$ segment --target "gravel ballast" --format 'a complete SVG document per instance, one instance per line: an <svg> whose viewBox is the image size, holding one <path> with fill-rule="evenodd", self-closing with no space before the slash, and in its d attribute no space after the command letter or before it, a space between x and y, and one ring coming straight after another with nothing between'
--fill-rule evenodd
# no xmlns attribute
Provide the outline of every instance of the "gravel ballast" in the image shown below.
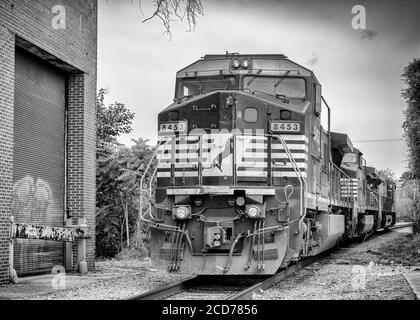
<svg viewBox="0 0 420 320"><path fill-rule="evenodd" d="M254 295L254 299L271 300L388 300L411 300L416 299L412 290L402 274L420 270L415 266L407 266L395 263L391 257L382 255L380 251L381 247L401 237L407 237L407 233L399 231L391 231L352 247L342 248L325 258L312 264L278 284L274 287Z"/></svg>

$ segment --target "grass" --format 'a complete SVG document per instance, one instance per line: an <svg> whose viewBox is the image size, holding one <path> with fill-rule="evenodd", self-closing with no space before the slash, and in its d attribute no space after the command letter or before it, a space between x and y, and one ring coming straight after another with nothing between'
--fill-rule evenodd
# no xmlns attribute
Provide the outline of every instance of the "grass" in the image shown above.
<svg viewBox="0 0 420 320"><path fill-rule="evenodd" d="M146 249L146 248L141 247L143 248L137 249L139 248L133 248L127 249L129 248L124 248L119 254L114 257L115 260L123 260L142 259L148 257L148 253Z"/></svg>

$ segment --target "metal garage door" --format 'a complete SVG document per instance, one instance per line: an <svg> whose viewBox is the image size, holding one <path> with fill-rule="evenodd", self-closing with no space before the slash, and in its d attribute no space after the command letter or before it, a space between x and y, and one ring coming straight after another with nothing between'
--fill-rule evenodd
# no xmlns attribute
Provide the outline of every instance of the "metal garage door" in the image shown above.
<svg viewBox="0 0 420 320"><path fill-rule="evenodd" d="M64 216L63 206L64 188L65 106L65 87L66 79L64 74L52 66L27 53L17 49L16 54L15 77L14 136L13 180L14 184L12 210L16 222L40 225L63 226ZM14 245L14 267L19 275L48 271L54 266L63 264L63 243L57 242L16 239Z"/></svg>

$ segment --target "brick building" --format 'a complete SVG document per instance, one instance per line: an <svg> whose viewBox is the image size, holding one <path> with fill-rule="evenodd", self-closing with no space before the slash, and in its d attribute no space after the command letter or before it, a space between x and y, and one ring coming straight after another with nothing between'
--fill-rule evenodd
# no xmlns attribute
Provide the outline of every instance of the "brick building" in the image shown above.
<svg viewBox="0 0 420 320"><path fill-rule="evenodd" d="M95 108L97 53L97 0L0 0L0 285L9 281L10 216L18 223L63 227L69 219L74 221L85 216L92 235L87 241L86 259L91 270L94 266L95 244L94 234L95 218ZM13 266L20 276L49 270L56 265L65 266L67 270L76 268L78 249L77 242L72 244L56 241L13 239Z"/></svg>

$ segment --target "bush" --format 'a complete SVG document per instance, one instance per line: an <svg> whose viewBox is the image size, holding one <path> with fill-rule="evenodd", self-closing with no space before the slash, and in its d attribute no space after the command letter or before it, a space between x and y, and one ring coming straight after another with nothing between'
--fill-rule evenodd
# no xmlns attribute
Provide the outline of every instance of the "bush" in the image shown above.
<svg viewBox="0 0 420 320"><path fill-rule="evenodd" d="M395 207L397 215L397 219L400 221L408 221L413 222L413 232L420 232L420 201L418 191L418 181L414 179L408 179L404 180L402 178L396 192L396 202Z"/></svg>
<svg viewBox="0 0 420 320"><path fill-rule="evenodd" d="M148 249L147 251L145 247L139 249L137 248L132 247L130 248L125 248L120 251L115 257L116 260L137 260L142 259L146 257L148 257Z"/></svg>

